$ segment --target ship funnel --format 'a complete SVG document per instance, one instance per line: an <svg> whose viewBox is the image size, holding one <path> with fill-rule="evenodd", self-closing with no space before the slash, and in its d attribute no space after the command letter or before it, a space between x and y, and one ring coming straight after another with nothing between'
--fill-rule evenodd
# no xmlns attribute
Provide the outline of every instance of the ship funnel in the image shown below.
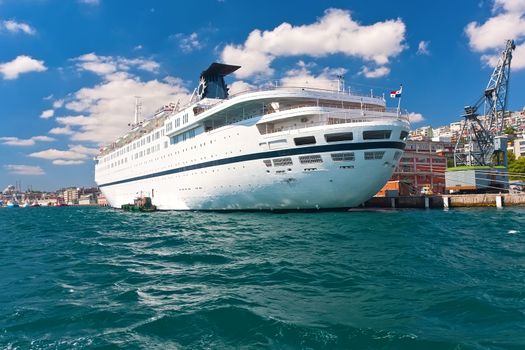
<svg viewBox="0 0 525 350"><path fill-rule="evenodd" d="M201 73L200 78L199 85L197 89L197 93L200 99L206 98L225 99L228 97L228 89L224 81L224 76L232 73L240 68L240 66L234 65L230 65L219 63L212 63L206 70Z"/></svg>

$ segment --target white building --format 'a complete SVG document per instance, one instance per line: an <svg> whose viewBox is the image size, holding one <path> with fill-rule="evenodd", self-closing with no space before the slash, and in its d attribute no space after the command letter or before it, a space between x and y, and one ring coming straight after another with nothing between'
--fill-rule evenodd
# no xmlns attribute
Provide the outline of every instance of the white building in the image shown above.
<svg viewBox="0 0 525 350"><path fill-rule="evenodd" d="M522 139L518 139L514 140L514 143L513 152L516 158L524 157L525 155L525 138L520 138Z"/></svg>

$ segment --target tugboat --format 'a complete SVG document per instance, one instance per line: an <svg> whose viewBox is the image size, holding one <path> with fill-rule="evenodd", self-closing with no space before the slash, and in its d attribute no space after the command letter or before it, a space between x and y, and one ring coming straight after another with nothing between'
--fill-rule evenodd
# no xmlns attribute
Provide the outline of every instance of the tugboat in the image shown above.
<svg viewBox="0 0 525 350"><path fill-rule="evenodd" d="M120 207L125 211L138 212L153 212L157 210L157 206L153 205L150 197L139 197L135 199L133 204L124 204Z"/></svg>

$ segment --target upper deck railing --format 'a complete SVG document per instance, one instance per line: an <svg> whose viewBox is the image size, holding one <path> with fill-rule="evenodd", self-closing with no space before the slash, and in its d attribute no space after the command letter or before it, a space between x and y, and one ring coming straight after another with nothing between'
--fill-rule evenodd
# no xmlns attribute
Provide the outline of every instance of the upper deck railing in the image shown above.
<svg viewBox="0 0 525 350"><path fill-rule="evenodd" d="M349 91L343 91L335 89L326 89L307 86L289 86L263 85L263 86L252 88L237 92L233 94L229 95L228 99L242 95L255 92L259 92L281 90L287 90L308 91L315 92L328 93L339 94L343 96L352 96L362 98L370 98L382 100L384 101L384 96L374 96L373 93L369 94L362 94Z"/></svg>
<svg viewBox="0 0 525 350"><path fill-rule="evenodd" d="M283 106L277 109L271 109L269 104L261 109L261 115L265 115L273 113L305 107L320 107L350 109L359 109L365 112L379 112L396 113L401 116L397 108L382 107L381 104L385 102L384 96L374 96L372 93L368 95L347 91L342 91L334 89L325 89L306 86L277 86L268 84L259 87L245 90L229 95L227 99L218 101L209 105L201 105L194 115L198 115L231 100L236 97L252 93L259 92L282 90L319 92L320 93L333 93L333 103L322 103L318 101L312 101L312 103L304 103L299 105ZM162 117L153 117L144 121L149 127L142 126L110 144L102 148L99 156L103 156L141 137L146 133L150 132L155 128L159 127L163 120L171 115L175 114L192 106L196 105L196 101L191 101L181 107L177 108L170 104L171 109L169 115L164 114ZM362 102L360 108L355 108L344 106L344 103L360 103L360 101L336 100L335 96L364 98L375 100L378 105L373 107L370 103L371 101ZM338 105L339 101L343 103L343 106Z"/></svg>
<svg viewBox="0 0 525 350"><path fill-rule="evenodd" d="M397 109L392 113L367 110L369 111L353 111L349 110L341 111L330 111L317 114L317 121L301 123L296 123L292 126L278 126L264 127L263 123L259 129L262 134L268 134L280 132L287 132L295 130L319 126L342 124L365 123L373 122L398 120L410 124L408 114L397 113ZM267 124L272 124L272 122L268 122Z"/></svg>

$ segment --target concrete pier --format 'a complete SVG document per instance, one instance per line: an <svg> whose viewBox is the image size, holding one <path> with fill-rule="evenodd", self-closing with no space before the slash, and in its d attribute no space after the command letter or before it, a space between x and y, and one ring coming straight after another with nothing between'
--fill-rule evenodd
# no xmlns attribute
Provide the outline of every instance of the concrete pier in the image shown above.
<svg viewBox="0 0 525 350"><path fill-rule="evenodd" d="M525 194L467 194L463 195L448 195L397 197L374 197L364 203L363 207L370 208L423 208L421 209L440 208L469 207L495 207L500 208L508 206L525 206Z"/></svg>

